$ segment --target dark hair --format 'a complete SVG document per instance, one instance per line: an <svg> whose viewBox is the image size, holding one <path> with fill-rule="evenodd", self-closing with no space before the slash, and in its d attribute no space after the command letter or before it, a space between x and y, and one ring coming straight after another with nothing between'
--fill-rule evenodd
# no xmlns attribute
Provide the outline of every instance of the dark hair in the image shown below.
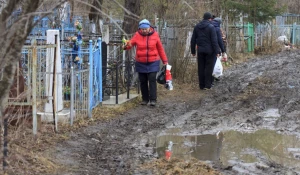
<svg viewBox="0 0 300 175"><path fill-rule="evenodd" d="M207 12L205 14L204 12L203 19L206 20L213 18L212 17L211 13Z"/></svg>

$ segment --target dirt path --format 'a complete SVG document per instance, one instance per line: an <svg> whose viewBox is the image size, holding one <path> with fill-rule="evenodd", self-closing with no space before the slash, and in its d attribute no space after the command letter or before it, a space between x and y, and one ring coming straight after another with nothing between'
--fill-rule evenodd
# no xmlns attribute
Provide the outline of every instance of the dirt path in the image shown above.
<svg viewBox="0 0 300 175"><path fill-rule="evenodd" d="M252 59L247 62L236 65L225 71L225 74L221 81L216 83L213 89L208 91L179 87L175 88L173 97L171 92L159 91L167 96L160 100L157 107L139 106L109 121L85 128L71 135L71 139L58 145L53 152L58 163L65 165L62 174L122 174L137 174L141 175L152 174L161 174L154 168L139 169L142 165L157 164L157 159L160 155L157 151L157 138L173 130L181 130L174 135L187 138L191 136L204 135L214 135L221 133L222 137L221 144L216 147L217 151L215 159L205 162L214 168L224 174L300 174L299 164L300 146L296 136L300 136L299 118L300 114L299 82L300 78L300 51L284 52L275 55ZM199 152L196 147L189 152ZM206 141L206 146L211 147ZM220 140L218 135L216 140Z"/></svg>

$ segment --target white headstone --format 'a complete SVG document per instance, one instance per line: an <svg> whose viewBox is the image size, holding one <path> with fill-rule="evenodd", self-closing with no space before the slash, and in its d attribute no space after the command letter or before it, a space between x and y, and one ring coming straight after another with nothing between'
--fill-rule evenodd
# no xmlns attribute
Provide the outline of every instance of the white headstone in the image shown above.
<svg viewBox="0 0 300 175"><path fill-rule="evenodd" d="M56 87L56 98L55 102L56 106L56 111L60 111L63 109L63 105L62 84L62 73L60 47L59 30L47 30L47 44L55 44L55 35L57 35L58 41L57 39L56 58L56 77L55 81ZM46 90L45 92L48 97L48 101L45 105L45 111L46 113L51 112L53 112L52 104L52 99L53 99L52 95L53 83L53 75L54 55L54 49L52 48L47 48L46 73L46 79L45 84Z"/></svg>

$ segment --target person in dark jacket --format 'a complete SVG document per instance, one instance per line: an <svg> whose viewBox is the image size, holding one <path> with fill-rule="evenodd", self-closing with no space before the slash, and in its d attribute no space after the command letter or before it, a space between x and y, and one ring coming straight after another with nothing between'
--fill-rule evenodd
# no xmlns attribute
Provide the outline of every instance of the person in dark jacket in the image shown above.
<svg viewBox="0 0 300 175"><path fill-rule="evenodd" d="M220 26L222 21L221 18L217 17L215 18L214 18L211 22L215 28L216 30L218 44L220 49L219 50L218 54L221 54L222 51L222 55L224 55L226 51L222 37L222 32ZM214 85L214 79L219 80L219 78L212 77L212 85ZM217 56L216 55L214 62L214 67L217 60Z"/></svg>
<svg viewBox="0 0 300 175"><path fill-rule="evenodd" d="M220 26L222 22L221 18L217 17L215 18L211 21L211 22L215 28L216 30L218 43L220 50L219 54L220 52L225 53L226 51L226 47L225 49L224 43L222 38L222 34Z"/></svg>
<svg viewBox="0 0 300 175"><path fill-rule="evenodd" d="M205 14L204 12L203 20L195 26L193 32L191 40L191 53L194 57L196 53L196 44L197 46L197 54L198 72L199 86L201 90L204 90L211 89L212 77L212 76L215 60L214 58L216 57L219 51L219 46L217 40L217 36L215 27L209 22L212 18L212 17L211 13L207 12Z"/></svg>
<svg viewBox="0 0 300 175"><path fill-rule="evenodd" d="M160 59L163 63L165 65L169 62L166 55L158 33L154 29L150 24L150 22L146 19L139 22L139 29L134 35L131 40L129 40L123 48L124 50L130 49L134 46L136 46L136 70L139 74L139 78L142 96L142 105L146 105L150 102L150 106L155 106L157 98L157 88L156 75L160 68Z"/></svg>

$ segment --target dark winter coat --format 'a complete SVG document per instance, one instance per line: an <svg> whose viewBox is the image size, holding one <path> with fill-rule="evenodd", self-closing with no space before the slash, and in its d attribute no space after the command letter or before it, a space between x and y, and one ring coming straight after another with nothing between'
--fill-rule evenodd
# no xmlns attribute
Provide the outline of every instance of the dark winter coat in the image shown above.
<svg viewBox="0 0 300 175"><path fill-rule="evenodd" d="M131 46L126 47L126 49L130 49L132 46L136 46L136 71L142 73L158 72L160 68L160 58L164 64L169 63L159 36L157 32L151 26L150 30L151 30L149 34L144 36L140 30L137 31L130 41L129 41Z"/></svg>
<svg viewBox="0 0 300 175"><path fill-rule="evenodd" d="M196 53L195 49L197 44L198 50L198 52L209 54L218 54L219 52L219 46L217 40L217 36L215 27L211 24L209 20L203 20L195 26L193 32L191 40L191 53L194 54Z"/></svg>
<svg viewBox="0 0 300 175"><path fill-rule="evenodd" d="M222 33L220 27L220 23L217 21L213 20L211 23L213 24L216 30L217 36L218 44L220 48L222 53L226 52L223 41L222 37Z"/></svg>

